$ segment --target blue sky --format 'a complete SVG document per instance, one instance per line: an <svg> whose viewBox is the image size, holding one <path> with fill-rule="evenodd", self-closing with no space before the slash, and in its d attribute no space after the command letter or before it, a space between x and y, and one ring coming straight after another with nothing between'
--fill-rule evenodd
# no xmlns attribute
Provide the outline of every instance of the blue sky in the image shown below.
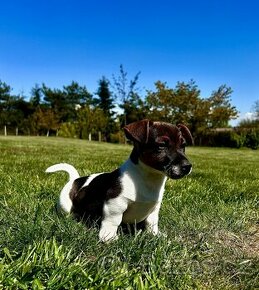
<svg viewBox="0 0 259 290"><path fill-rule="evenodd" d="M144 96L146 89L154 89L154 84L157 80L166 81L169 86L174 87L177 81L195 80L201 91L201 97L207 97L223 83L233 88L232 103L240 112L241 117L251 111L251 107L259 97L259 1L255 0L240 1L228 0L209 1L199 0L176 1L172 0L148 1L135 0L127 1L100 1L62 1L58 0L32 1L26 0L1 2L0 19L0 79L12 86L14 93L23 93L28 96L35 83L44 83L53 88L60 88L74 80L87 87L90 92L96 92L97 82L103 75L111 80L113 74L118 75L119 65L122 64L128 73L129 78L133 78L137 72L141 71L138 84Z"/></svg>

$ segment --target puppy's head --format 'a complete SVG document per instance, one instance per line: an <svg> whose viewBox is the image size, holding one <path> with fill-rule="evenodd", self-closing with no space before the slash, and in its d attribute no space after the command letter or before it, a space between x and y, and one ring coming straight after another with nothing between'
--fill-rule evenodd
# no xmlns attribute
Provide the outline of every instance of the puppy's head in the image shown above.
<svg viewBox="0 0 259 290"><path fill-rule="evenodd" d="M185 146L188 144L193 144L193 139L191 133L185 125L180 124L176 126L165 122L153 122L149 120L144 120L132 123L124 127L126 137L134 142L134 148L131 155L131 159L136 165L140 161L156 170L160 171L170 178L174 179L178 179L183 177L191 172L192 166L185 155Z"/></svg>

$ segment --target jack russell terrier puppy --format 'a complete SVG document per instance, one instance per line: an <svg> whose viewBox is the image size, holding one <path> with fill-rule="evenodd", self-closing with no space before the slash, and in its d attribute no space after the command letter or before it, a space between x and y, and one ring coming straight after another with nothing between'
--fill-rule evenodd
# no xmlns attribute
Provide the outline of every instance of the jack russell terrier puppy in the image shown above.
<svg viewBox="0 0 259 290"><path fill-rule="evenodd" d="M104 242L116 239L118 226L122 223L125 224L136 224L140 223L145 225L145 229L155 235L158 235L158 226L159 212L163 196L165 184L167 177L174 179L179 179L189 174L192 170L192 166L185 155L185 147L187 143L193 144L193 139L191 134L187 127L181 124L177 126L162 122L154 122L146 119L126 125L124 129L126 137L133 142L134 146L131 154L128 160L119 168L109 173L99 173L84 177L80 177L77 171L73 166L63 163L54 165L48 168L45 172L65 171L69 173L69 180L60 193L59 205L66 213L72 213L78 220L100 221L99 239Z"/></svg>

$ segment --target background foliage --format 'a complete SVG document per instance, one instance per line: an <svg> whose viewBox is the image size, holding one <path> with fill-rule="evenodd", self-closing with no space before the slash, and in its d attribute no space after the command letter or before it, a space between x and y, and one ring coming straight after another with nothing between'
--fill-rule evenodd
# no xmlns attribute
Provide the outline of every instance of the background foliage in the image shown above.
<svg viewBox="0 0 259 290"><path fill-rule="evenodd" d="M131 80L121 64L118 75L113 75L112 83L103 76L98 82L97 92L91 93L83 86L74 81L60 89L49 87L45 84L40 85L36 84L31 90L31 96L13 95L11 87L4 82L0 80L0 129L7 128L9 132L30 135L55 135L85 139L91 138L97 140L101 135L103 141L116 142L123 142L120 129L126 124L145 118L164 121L176 124L183 123L189 126L197 144L202 145L237 147L247 146L253 148L258 148L258 142L259 107L258 102L254 105L255 117L253 121L245 121L240 124L241 129L219 133L216 129L223 128L229 128L229 121L238 117L238 111L231 103L232 88L222 85L207 97L203 97L195 81L191 79L188 83L178 82L173 88L169 87L166 82L156 81L154 90L147 90L144 95L140 95L138 84L140 73L139 71Z"/></svg>

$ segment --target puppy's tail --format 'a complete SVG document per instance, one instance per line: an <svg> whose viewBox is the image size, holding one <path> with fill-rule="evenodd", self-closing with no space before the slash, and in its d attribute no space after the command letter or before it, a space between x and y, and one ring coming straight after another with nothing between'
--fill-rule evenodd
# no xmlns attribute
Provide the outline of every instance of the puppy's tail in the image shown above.
<svg viewBox="0 0 259 290"><path fill-rule="evenodd" d="M69 182L65 185L60 194L59 202L58 205L58 209L61 209L67 213L70 213L71 211L72 206L72 202L70 198L69 193L72 187L74 180L80 177L76 169L71 165L64 163L59 163L61 164L56 164L46 169L46 173L50 173L58 171L66 171L69 175Z"/></svg>
<svg viewBox="0 0 259 290"><path fill-rule="evenodd" d="M58 163L60 164L56 164L47 168L46 171L48 173L52 173L58 171L64 171L68 173L69 174L69 178L70 180L74 180L80 177L78 172L77 171L72 165L65 163Z"/></svg>

